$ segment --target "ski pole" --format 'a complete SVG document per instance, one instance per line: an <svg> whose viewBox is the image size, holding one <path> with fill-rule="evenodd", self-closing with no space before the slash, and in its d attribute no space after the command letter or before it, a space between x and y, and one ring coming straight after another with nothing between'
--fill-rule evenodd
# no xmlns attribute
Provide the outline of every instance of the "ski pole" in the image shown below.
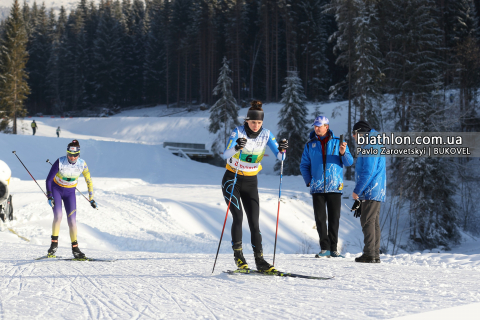
<svg viewBox="0 0 480 320"><path fill-rule="evenodd" d="M75 188L90 204L90 200L76 187ZM49 160L48 158L46 161L47 162L53 166L53 165ZM99 209L97 208L96 208L97 210Z"/></svg>
<svg viewBox="0 0 480 320"><path fill-rule="evenodd" d="M231 203L233 195L234 189L235 184L236 184L238 169L240 165L240 161L242 153L242 150L240 150L239 157L235 173L234 181L232 186L232 190L231 192L229 201L224 222L220 239L213 267L212 271L212 275L213 274L218 256L221 243L223 237L224 231L228 216L229 210Z"/></svg>
<svg viewBox="0 0 480 320"><path fill-rule="evenodd" d="M21 163L24 167L31 177L35 182L37 185L42 191L47 198L48 198L47 194L44 191L40 186L38 183L26 167L20 159L16 153L16 151L12 151L12 153L14 153L17 158Z"/></svg>
<svg viewBox="0 0 480 320"><path fill-rule="evenodd" d="M280 204L281 194L281 190L283 174L283 170L284 156L286 154L283 154L282 157L280 175L279 196L278 201L277 219L276 226L275 242L274 247L273 264L272 262L273 267L275 263L275 258L277 239L278 230L279 218Z"/></svg>

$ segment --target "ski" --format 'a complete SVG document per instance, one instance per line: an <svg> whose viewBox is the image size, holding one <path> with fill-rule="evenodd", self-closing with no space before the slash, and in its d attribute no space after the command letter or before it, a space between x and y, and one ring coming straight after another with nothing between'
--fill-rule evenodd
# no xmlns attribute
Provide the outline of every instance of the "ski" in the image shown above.
<svg viewBox="0 0 480 320"><path fill-rule="evenodd" d="M65 258L61 256L55 256L51 257L45 256L41 256L43 257L36 258L33 260L43 260L62 261L94 261L113 262L118 260L116 259L106 259L86 258L81 259L77 258Z"/></svg>
<svg viewBox="0 0 480 320"><path fill-rule="evenodd" d="M261 272L256 270L250 269L240 269L236 270L228 270L223 272L229 274L234 275L238 274L249 275L256 275L271 276L288 277L299 278L308 279L325 280L329 280L335 278L333 277L320 277L303 275L290 273L280 272L281 271L273 272Z"/></svg>
<svg viewBox="0 0 480 320"><path fill-rule="evenodd" d="M34 259L35 260L52 259L57 260L63 257L59 256L50 256L44 255L46 256L42 256Z"/></svg>
<svg viewBox="0 0 480 320"><path fill-rule="evenodd" d="M106 259L88 258L62 258L56 260L65 261L91 261L108 262L113 262L118 260L116 259Z"/></svg>

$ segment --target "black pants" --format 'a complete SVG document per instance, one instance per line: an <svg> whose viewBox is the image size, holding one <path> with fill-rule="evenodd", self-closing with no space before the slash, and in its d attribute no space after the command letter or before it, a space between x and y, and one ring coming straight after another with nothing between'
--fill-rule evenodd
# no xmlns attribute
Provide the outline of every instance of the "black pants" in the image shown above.
<svg viewBox="0 0 480 320"><path fill-rule="evenodd" d="M319 234L321 250L337 251L338 236L341 202L341 193L315 193L317 194L312 194L315 219L318 234ZM327 226L327 210L328 208L328 229Z"/></svg>
<svg viewBox="0 0 480 320"><path fill-rule="evenodd" d="M32 127L33 133L34 136L36 132L36 127Z"/></svg>
<svg viewBox="0 0 480 320"><path fill-rule="evenodd" d="M259 206L258 183L257 176L245 176L237 175L237 181L234 188L230 209L233 219L232 228L231 226L232 244L237 243L242 241L242 230L243 214L242 205L245 210L251 234L251 243L255 252L259 252L262 251L262 239L259 224ZM227 170L224 175L222 182L222 190L227 206L229 201L235 174Z"/></svg>

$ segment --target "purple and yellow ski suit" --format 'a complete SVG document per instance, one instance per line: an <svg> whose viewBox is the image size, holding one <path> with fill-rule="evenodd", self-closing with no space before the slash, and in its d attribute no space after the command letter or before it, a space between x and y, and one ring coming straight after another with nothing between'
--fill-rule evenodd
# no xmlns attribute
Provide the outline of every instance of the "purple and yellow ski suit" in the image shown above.
<svg viewBox="0 0 480 320"><path fill-rule="evenodd" d="M93 200L93 186L88 167L85 161L79 157L75 163L70 163L67 157L65 156L58 159L53 165L46 180L47 197L53 197L55 204L53 210L54 218L52 226L52 236L59 236L60 226L62 218L62 201L63 201L67 215L67 219L69 227L71 240L73 242L77 240L76 211L75 187L77 186L79 176L83 174L88 187L89 195L89 201Z"/></svg>

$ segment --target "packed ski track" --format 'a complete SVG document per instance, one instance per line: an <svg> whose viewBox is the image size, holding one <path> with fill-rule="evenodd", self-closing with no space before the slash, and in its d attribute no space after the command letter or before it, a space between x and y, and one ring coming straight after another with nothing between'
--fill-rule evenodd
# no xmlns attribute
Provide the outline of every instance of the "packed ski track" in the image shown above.
<svg viewBox="0 0 480 320"><path fill-rule="evenodd" d="M16 220L0 224L1 257L0 262L0 319L227 319L231 318L296 319L388 319L405 316L424 315L423 319L443 319L437 314L430 316L430 311L455 310L455 315L463 319L476 318L480 309L480 240L467 235L461 245L448 252L437 250L381 256L381 264L357 264L353 259L361 253L363 240L360 224L343 204L340 226L340 247L346 258L315 259L313 254L319 250L311 199L301 177L284 177L275 267L281 271L321 277L335 276L331 281L255 275L228 275L222 271L235 269L230 241L231 216L228 220L218 261L213 274L212 269L226 208L220 187L224 169L174 156L161 146L166 141L204 143L211 145L212 137L206 128L208 112L189 113L182 118L159 117L169 112L159 107L132 111L105 119L82 118L74 119L35 118L39 126L37 136L30 136L28 117L20 123L23 135L0 135L0 158L10 166L13 176L10 186ZM79 247L91 258L118 259L113 262L88 261L33 260L46 254L50 241L52 213L44 195L12 153L14 149L43 189L50 166L45 159L53 161L64 154L67 143L74 138L80 139L83 157L89 165L99 210L94 210L77 191L77 218ZM258 176L261 208L260 222L266 259L272 261L277 211L279 177L273 174L274 159L272 155L264 160L265 171ZM67 223L63 218L57 255L67 258L71 257ZM279 105L265 105L267 121L265 126L275 132ZM248 226L244 220L245 258L254 266ZM334 132L340 134L346 131L340 118L331 120ZM321 107L327 117L337 105L332 104ZM346 182L344 196L350 195L354 187L352 182ZM87 193L86 183L80 178L79 191ZM54 136L57 125L62 127L61 139ZM341 199L351 207L351 199Z"/></svg>

